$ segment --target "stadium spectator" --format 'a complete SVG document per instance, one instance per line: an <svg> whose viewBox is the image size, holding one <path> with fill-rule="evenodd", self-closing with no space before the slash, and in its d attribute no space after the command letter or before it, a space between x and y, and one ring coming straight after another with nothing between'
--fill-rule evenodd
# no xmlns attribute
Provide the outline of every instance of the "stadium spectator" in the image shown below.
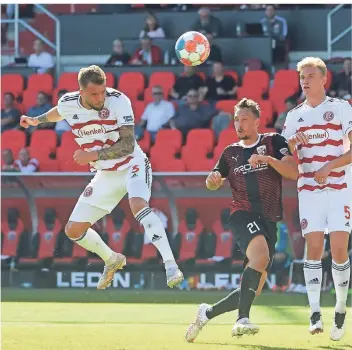
<svg viewBox="0 0 352 350"><path fill-rule="evenodd" d="M142 116L141 121L136 127L136 140L142 139L145 128L151 135L153 143L157 133L164 125L168 123L171 118L175 115L175 109L172 103L163 99L163 90L161 86L157 85L152 88L153 102L149 103L146 107L144 111Z"/></svg>
<svg viewBox="0 0 352 350"><path fill-rule="evenodd" d="M212 120L219 112L213 105L206 103L201 103L199 100L199 93L196 89L192 89L187 93L186 104L181 105L176 113L174 118L169 121L169 125L171 128L180 130L184 137L185 138L188 132L193 129L198 128L209 128Z"/></svg>
<svg viewBox="0 0 352 350"><path fill-rule="evenodd" d="M220 20L211 14L209 8L203 7L201 8L200 8L198 12L199 18L192 26L192 30L200 32L204 34L211 33L214 37L218 37L222 35L222 28Z"/></svg>
<svg viewBox="0 0 352 350"><path fill-rule="evenodd" d="M185 99L187 94L189 90L194 89L198 91L204 86L204 82L200 76L196 74L195 68L191 66L184 66L184 74L178 77L177 78L173 87L170 92L170 95L173 99L178 100Z"/></svg>
<svg viewBox="0 0 352 350"><path fill-rule="evenodd" d="M69 131L71 130L71 126L68 124L66 120L64 120L57 122L55 125L55 131L59 138L61 138L62 134L67 131ZM58 92L58 99L59 99L69 91L64 89L63 89Z"/></svg>
<svg viewBox="0 0 352 350"><path fill-rule="evenodd" d="M106 63L106 65L115 66L119 66L128 64L130 59L130 54L129 54L124 50L124 46L122 41L119 39L117 39L113 41L112 52L113 50L112 55L111 55Z"/></svg>
<svg viewBox="0 0 352 350"><path fill-rule="evenodd" d="M348 100L352 98L352 62L351 58L346 58L343 63L343 70L335 76L333 80L333 84L332 88L330 92L330 96L335 97L337 97Z"/></svg>
<svg viewBox="0 0 352 350"><path fill-rule="evenodd" d="M291 97L290 97L285 100L286 107L286 111L281 113L278 117L274 125L275 129L280 133L282 132L286 119L288 112L290 111L297 106L297 101L295 98Z"/></svg>
<svg viewBox="0 0 352 350"><path fill-rule="evenodd" d="M39 162L37 159L33 158L30 157L30 154L27 148L24 148L20 150L19 155L19 159L17 159L14 163L15 168L17 168L19 172L26 173L32 173L37 171L39 167Z"/></svg>
<svg viewBox="0 0 352 350"><path fill-rule="evenodd" d="M285 60L285 43L287 36L288 32L288 28L287 23L285 18L278 16L276 16L275 11L276 11L274 5L267 5L265 12L265 17L262 18L260 22L262 25L264 35L271 36L273 41L273 58L275 62L280 62Z"/></svg>
<svg viewBox="0 0 352 350"><path fill-rule="evenodd" d="M13 94L9 92L8 92L4 94L4 107L1 111L1 132L13 129L18 128L21 115L21 113L18 109L14 107L15 98Z"/></svg>
<svg viewBox="0 0 352 350"><path fill-rule="evenodd" d="M165 38L165 33L163 29L159 24L156 17L150 14L146 17L144 29L142 29L140 33L139 38L143 38L147 34L150 38L155 39Z"/></svg>
<svg viewBox="0 0 352 350"><path fill-rule="evenodd" d="M11 149L4 149L2 152L2 162L1 171L5 172L9 172L18 171L14 164L14 159L13 154Z"/></svg>
<svg viewBox="0 0 352 350"><path fill-rule="evenodd" d="M235 80L231 76L224 74L224 65L220 62L214 62L213 65L213 76L207 78L206 82L205 87L201 88L201 92L205 99L211 101L215 101L229 99L234 99L236 92L237 88Z"/></svg>
<svg viewBox="0 0 352 350"><path fill-rule="evenodd" d="M291 258L289 240L289 236L288 229L286 224L282 222L277 222L278 233L278 237L277 242L275 246L275 251L273 263L271 271L276 274L276 284L273 288L273 291L279 291L277 290L285 291L287 288L287 276L289 267L291 262Z"/></svg>
<svg viewBox="0 0 352 350"><path fill-rule="evenodd" d="M48 101L48 96L43 92L38 92L37 97L37 104L29 109L27 113L28 116L32 117L36 117L49 111L52 107L52 106ZM42 129L52 129L55 127L54 123L44 123L39 125L38 124L37 128ZM34 127L30 127L25 131L31 134L35 128Z"/></svg>
<svg viewBox="0 0 352 350"><path fill-rule="evenodd" d="M161 64L162 62L162 50L157 46L153 44L151 39L146 33L141 39L141 47L136 50L130 61L131 64L138 65L149 64L147 65Z"/></svg>
<svg viewBox="0 0 352 350"><path fill-rule="evenodd" d="M213 36L211 33L207 33L206 36L207 37L210 44L210 53L208 58L205 63L208 64L212 64L215 62L222 62L222 55L221 50L217 45L213 43Z"/></svg>
<svg viewBox="0 0 352 350"><path fill-rule="evenodd" d="M36 39L33 44L33 48L34 52L29 56L28 63L27 62L28 67L35 69L38 74L48 73L52 73L52 70L54 66L53 56L49 53L44 51L44 44L40 39Z"/></svg>

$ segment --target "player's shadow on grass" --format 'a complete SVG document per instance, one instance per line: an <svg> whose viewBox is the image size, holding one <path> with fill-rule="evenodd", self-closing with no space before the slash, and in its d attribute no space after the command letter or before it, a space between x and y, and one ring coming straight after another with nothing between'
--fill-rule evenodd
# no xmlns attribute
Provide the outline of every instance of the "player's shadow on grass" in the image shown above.
<svg viewBox="0 0 352 350"><path fill-rule="evenodd" d="M351 345L343 344L344 345L340 345L343 347L339 347L339 345L338 345L331 347L333 346L319 346L318 350L319 349L324 350L343 350L348 349L346 348L352 349L352 346Z"/></svg>

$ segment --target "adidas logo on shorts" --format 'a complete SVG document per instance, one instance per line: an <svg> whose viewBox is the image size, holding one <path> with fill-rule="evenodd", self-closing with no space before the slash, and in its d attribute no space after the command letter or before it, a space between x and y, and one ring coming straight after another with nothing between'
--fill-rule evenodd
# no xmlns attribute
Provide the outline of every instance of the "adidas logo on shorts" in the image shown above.
<svg viewBox="0 0 352 350"><path fill-rule="evenodd" d="M304 122L303 118L301 118L297 121L300 122Z"/></svg>
<svg viewBox="0 0 352 350"><path fill-rule="evenodd" d="M350 227L350 225L349 221L347 222L346 222L345 226L348 227Z"/></svg>
<svg viewBox="0 0 352 350"><path fill-rule="evenodd" d="M319 284L320 283L318 278L313 278L315 279L310 280L308 284Z"/></svg>

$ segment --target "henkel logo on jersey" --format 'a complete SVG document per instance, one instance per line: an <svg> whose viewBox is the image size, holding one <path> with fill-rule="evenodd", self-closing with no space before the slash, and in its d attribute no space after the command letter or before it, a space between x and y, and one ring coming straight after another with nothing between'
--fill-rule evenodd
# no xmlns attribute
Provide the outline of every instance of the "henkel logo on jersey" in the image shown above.
<svg viewBox="0 0 352 350"><path fill-rule="evenodd" d="M90 124L92 125L87 125L83 127L78 130L78 135L81 137L90 137L105 134L106 131L103 125L95 124Z"/></svg>
<svg viewBox="0 0 352 350"><path fill-rule="evenodd" d="M304 132L308 138L310 144L319 144L329 139L329 132L323 129L312 129Z"/></svg>

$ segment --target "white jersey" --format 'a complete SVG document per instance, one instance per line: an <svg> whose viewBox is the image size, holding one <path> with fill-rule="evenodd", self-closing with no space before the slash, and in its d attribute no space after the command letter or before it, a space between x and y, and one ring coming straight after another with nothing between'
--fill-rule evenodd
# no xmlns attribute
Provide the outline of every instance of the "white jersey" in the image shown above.
<svg viewBox="0 0 352 350"><path fill-rule="evenodd" d="M350 166L334 169L330 174L325 184L318 184L314 179L315 172L330 161L340 156L350 149L350 144L347 136L352 130L352 106L346 101L334 98L327 97L324 102L315 108L311 107L305 102L295 108L288 113L282 134L287 140L292 136L298 132L304 132L309 138L309 145L298 145L297 150L299 161L299 167L298 192L303 190L312 191L320 191L326 189L340 190L346 188L351 174Z"/></svg>
<svg viewBox="0 0 352 350"><path fill-rule="evenodd" d="M58 112L68 123L71 127L76 141L81 149L89 151L98 150L109 147L118 141L119 137L119 129L121 126L134 125L134 116L130 100L127 96L120 92L107 87L104 108L99 112L92 109L88 110L81 105L78 91L66 94L62 96L58 103ZM91 171L102 170L122 170L126 169L133 158L140 157L147 157L136 142L134 152L128 156L117 159L107 160L100 160L90 163Z"/></svg>

